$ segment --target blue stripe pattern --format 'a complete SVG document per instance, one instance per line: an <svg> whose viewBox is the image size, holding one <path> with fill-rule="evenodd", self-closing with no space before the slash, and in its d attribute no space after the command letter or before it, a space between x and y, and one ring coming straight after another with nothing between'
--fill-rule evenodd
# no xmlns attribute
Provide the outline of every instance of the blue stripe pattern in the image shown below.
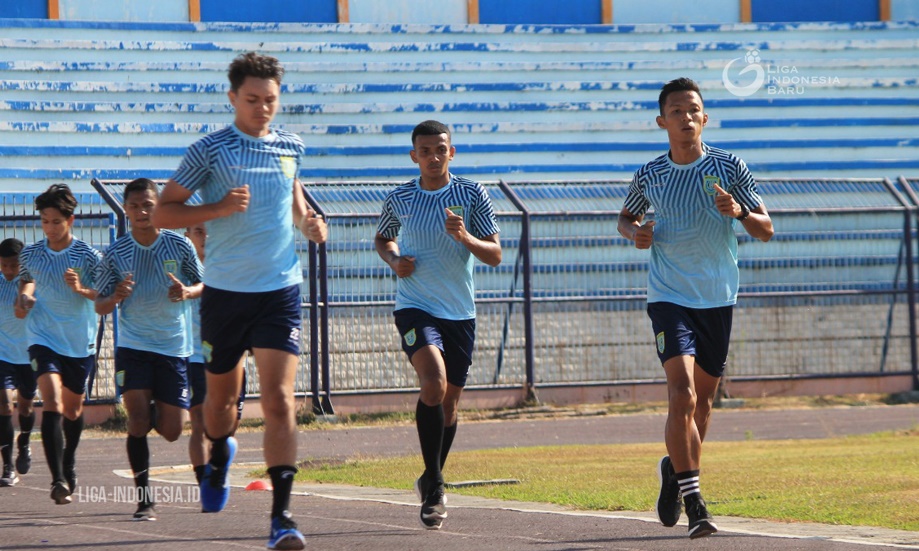
<svg viewBox="0 0 919 551"><path fill-rule="evenodd" d="M162 230L154 243L148 247L138 244L129 233L116 240L106 252L97 274L96 288L102 296L109 296L114 292L116 285L131 273L136 283L132 295L119 304L118 346L176 357L189 357L193 351L191 316L192 303L186 301L175 303L168 298L168 289L173 283L167 274L172 274L188 286L203 280L203 268L198 259L193 246L187 238L173 231Z"/></svg>
<svg viewBox="0 0 919 551"><path fill-rule="evenodd" d="M42 345L64 356L76 358L84 358L95 353L95 343L97 332L97 319L93 302L73 292L65 283L64 274L69 268L78 272L82 286L86 288L94 288L95 273L102 257L101 253L75 237L70 246L62 251L52 251L46 245L46 239L25 247L20 255L20 278L24 281L33 281L35 285L36 304L27 316L27 336L29 345Z"/></svg>
<svg viewBox="0 0 919 551"><path fill-rule="evenodd" d="M7 281L5 277L0 276L0 360L13 364L22 365L29 363L28 346L26 336L26 321L16 318L12 306L19 296L18 288L19 284L19 277L14 277L13 281Z"/></svg>

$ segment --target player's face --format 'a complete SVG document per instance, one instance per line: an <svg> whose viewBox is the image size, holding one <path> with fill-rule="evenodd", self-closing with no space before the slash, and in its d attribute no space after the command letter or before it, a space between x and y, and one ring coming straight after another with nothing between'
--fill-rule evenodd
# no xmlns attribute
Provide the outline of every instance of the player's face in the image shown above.
<svg viewBox="0 0 919 551"><path fill-rule="evenodd" d="M12 281L18 275L20 267L18 254L11 257L0 257L0 271L5 279L8 281Z"/></svg>
<svg viewBox="0 0 919 551"><path fill-rule="evenodd" d="M278 82L270 79L264 79L248 76L237 90L228 92L229 99L235 110L235 124L242 132L255 137L261 137L269 134L269 125L273 119L279 106L280 88Z"/></svg>
<svg viewBox="0 0 919 551"><path fill-rule="evenodd" d="M61 248L68 246L71 238L71 229L73 224L74 216L65 217L57 208L49 207L40 211L42 229L48 241L49 246L56 250L60 250L54 246L62 246Z"/></svg>
<svg viewBox="0 0 919 551"><path fill-rule="evenodd" d="M663 114L657 117L657 122L659 127L666 130L671 143L695 143L701 140L702 130L709 117L703 112L703 103L699 94L694 91L677 91L669 94L665 101Z"/></svg>
<svg viewBox="0 0 919 551"><path fill-rule="evenodd" d="M412 160L419 166L422 178L431 181L441 179L449 174L449 164L455 154L455 148L451 145L449 136L445 133L437 135L422 135L416 136L413 149L410 153Z"/></svg>
<svg viewBox="0 0 919 551"><path fill-rule="evenodd" d="M194 246L199 259L204 259L204 254L207 235L205 224L199 224L194 226L189 227L185 233L185 236L188 237Z"/></svg>
<svg viewBox="0 0 919 551"><path fill-rule="evenodd" d="M126 215L131 224L133 230L146 230L154 227L151 220L152 216L157 204L157 197L152 190L145 190L130 192L125 199L124 207Z"/></svg>

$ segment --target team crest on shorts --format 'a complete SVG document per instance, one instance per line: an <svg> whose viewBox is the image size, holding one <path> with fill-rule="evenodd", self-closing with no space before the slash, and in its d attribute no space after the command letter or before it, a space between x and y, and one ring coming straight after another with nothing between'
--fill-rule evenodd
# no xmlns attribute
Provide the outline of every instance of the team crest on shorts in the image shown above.
<svg viewBox="0 0 919 551"><path fill-rule="evenodd" d="M665 339L664 332L661 332L656 335L656 341L658 352L662 354L665 349Z"/></svg>
<svg viewBox="0 0 919 551"><path fill-rule="evenodd" d="M122 387L124 386L124 382L125 374L124 370L121 370L116 372L115 377L116 386L118 387Z"/></svg>
<svg viewBox="0 0 919 551"><path fill-rule="evenodd" d="M288 178L294 178L296 171L296 162L294 157L282 156L280 159L281 168L284 175Z"/></svg>
<svg viewBox="0 0 919 551"><path fill-rule="evenodd" d="M202 356L204 357L205 363L212 363L212 356L213 348L211 344L206 341L202 341Z"/></svg>
<svg viewBox="0 0 919 551"><path fill-rule="evenodd" d="M37 360L33 359L29 361L31 362L30 363L33 371L37 372L38 368L38 364Z"/></svg>
<svg viewBox="0 0 919 551"><path fill-rule="evenodd" d="M414 328L413 328L404 335L405 343L409 346L413 346L416 341L416 332Z"/></svg>
<svg viewBox="0 0 919 551"><path fill-rule="evenodd" d="M177 261L175 260L164 260L163 264L165 272L173 275L177 275L178 270Z"/></svg>
<svg viewBox="0 0 919 551"><path fill-rule="evenodd" d="M715 185L720 185L721 181L719 177L711 175L703 175L703 187L706 194L711 195L715 195Z"/></svg>

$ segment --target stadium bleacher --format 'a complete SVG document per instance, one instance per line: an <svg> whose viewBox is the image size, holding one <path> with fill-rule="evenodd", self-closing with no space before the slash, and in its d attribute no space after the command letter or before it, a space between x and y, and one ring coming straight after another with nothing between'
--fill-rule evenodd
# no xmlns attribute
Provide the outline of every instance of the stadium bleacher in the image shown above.
<svg viewBox="0 0 919 551"><path fill-rule="evenodd" d="M0 190L40 190L52 181L73 180L87 190L90 179L168 178L187 146L203 134L228 124L232 115L226 96L226 66L237 53L254 49L278 56L287 68L280 125L303 136L308 148L301 179L405 179L415 173L407 155L409 130L423 118L436 118L453 126L458 153L457 163L469 177L491 180L603 180L628 177L637 166L665 149L665 136L655 125L657 91L666 80L685 75L700 81L710 117L706 140L744 157L758 177L894 177L919 169L919 141L912 132L919 120L918 22L601 26L484 26L189 23L113 23L1 19L0 104ZM727 91L724 79L729 64L739 67L749 55L765 71L765 83L755 94L741 98ZM739 86L744 78L727 71L728 80Z"/></svg>

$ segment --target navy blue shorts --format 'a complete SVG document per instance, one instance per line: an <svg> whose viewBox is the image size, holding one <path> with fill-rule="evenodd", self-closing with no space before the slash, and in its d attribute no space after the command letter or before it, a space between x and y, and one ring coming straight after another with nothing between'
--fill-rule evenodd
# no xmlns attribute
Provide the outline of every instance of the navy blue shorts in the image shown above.
<svg viewBox="0 0 919 551"><path fill-rule="evenodd" d="M58 373L61 377L63 386L75 394L82 395L86 392L87 379L95 364L95 356L91 355L84 358L75 358L61 355L47 347L40 345L31 345L29 349L30 363L36 378L47 373Z"/></svg>
<svg viewBox="0 0 919 551"><path fill-rule="evenodd" d="M3 389L12 390L16 390L19 397L25 399L31 399L35 397L37 385L36 376L30 364L13 364L0 360L0 383Z"/></svg>
<svg viewBox="0 0 919 551"><path fill-rule="evenodd" d="M269 292L249 293L226 291L205 286L200 302L202 350L207 371L217 374L227 373L235 368L245 351L255 348L282 350L300 356L301 326L300 285L293 285L286 288Z"/></svg>
<svg viewBox="0 0 919 551"><path fill-rule="evenodd" d="M417 350L428 345L436 346L442 353L445 363L447 382L461 388L465 386L469 368L472 363L475 335L475 319L463 320L449 320L436 318L421 309L407 308L394 311L395 322L400 334L403 351L411 358Z"/></svg>
<svg viewBox="0 0 919 551"><path fill-rule="evenodd" d="M705 309L693 309L666 302L648 303L647 311L652 323L658 355L662 364L673 357L687 355L695 357L695 361L705 372L714 377L719 378L723 375L728 354L732 323L733 306Z"/></svg>
<svg viewBox="0 0 919 551"><path fill-rule="evenodd" d="M116 382L122 391L135 390L151 390L153 399L168 404L187 409L189 405L189 397L187 371L188 362L186 358L179 358L148 351L143 351L122 347L116 347L115 355Z"/></svg>
<svg viewBox="0 0 919 551"><path fill-rule="evenodd" d="M206 392L206 377L204 364L200 362L190 362L188 365L188 377L190 397L190 409L203 404ZM244 376L242 383L241 390L237 406L237 419L241 419L243 411L245 398L247 389L246 381Z"/></svg>

